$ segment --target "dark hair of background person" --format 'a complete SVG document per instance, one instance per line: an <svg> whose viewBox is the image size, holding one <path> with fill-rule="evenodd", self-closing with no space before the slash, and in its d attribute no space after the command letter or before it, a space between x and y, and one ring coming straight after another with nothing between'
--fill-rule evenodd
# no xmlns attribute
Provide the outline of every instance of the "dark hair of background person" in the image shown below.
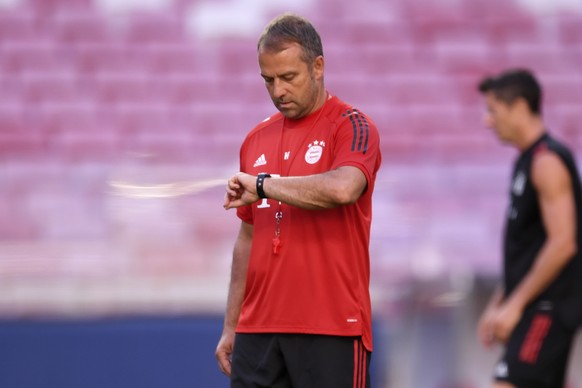
<svg viewBox="0 0 582 388"><path fill-rule="evenodd" d="M521 69L514 69L502 73L496 76L484 78L479 84L478 88L481 93L485 93L492 92L496 98L504 102L509 105L513 104L518 98L522 98L526 101L531 112L537 115L541 115L541 109L542 91L539 83L529 70Z"/></svg>

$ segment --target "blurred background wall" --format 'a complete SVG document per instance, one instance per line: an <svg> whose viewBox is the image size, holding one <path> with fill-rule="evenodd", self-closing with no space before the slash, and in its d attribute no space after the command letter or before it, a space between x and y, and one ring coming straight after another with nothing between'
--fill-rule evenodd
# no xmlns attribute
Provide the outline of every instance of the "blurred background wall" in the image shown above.
<svg viewBox="0 0 582 388"><path fill-rule="evenodd" d="M468 388L487 386L499 350L484 351L475 340L476 319L500 273L500 239L513 150L500 144L481 122L483 109L475 87L481 77L513 66L534 69L545 89L545 119L552 132L569 143L579 159L582 145L582 0L295 0L293 4L264 0L0 0L0 384L1 388L160 387L227 387L227 379L219 374L213 352L220 333L228 283L231 250L239 224L234 212L221 209L225 179L238 169L238 148L248 130L275 111L258 74L255 43L266 22L282 11L291 10L310 18L322 36L326 61L326 83L329 91L366 112L380 127L384 162L377 181L371 247L376 346L372 364L375 387ZM570 387L582 387L582 345L577 345L572 362Z"/></svg>

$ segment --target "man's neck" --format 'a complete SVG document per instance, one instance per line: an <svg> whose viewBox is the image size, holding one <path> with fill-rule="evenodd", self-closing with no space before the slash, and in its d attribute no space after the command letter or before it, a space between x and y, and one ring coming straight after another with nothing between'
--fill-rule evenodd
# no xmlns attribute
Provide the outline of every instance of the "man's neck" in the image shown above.
<svg viewBox="0 0 582 388"><path fill-rule="evenodd" d="M322 90L319 94L318 98L314 107L310 113L311 114L312 114L322 108L327 100L328 96L327 90L323 87Z"/></svg>
<svg viewBox="0 0 582 388"><path fill-rule="evenodd" d="M530 120L523 126L521 132L520 130L522 136L516 141L517 148L521 151L525 151L541 137L545 131L545 126L543 122L540 117L535 117Z"/></svg>

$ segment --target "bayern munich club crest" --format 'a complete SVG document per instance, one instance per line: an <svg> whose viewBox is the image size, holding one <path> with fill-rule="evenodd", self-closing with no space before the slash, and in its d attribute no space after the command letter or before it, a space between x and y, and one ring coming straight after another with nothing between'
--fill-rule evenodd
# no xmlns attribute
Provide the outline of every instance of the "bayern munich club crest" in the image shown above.
<svg viewBox="0 0 582 388"><path fill-rule="evenodd" d="M305 155L305 161L309 164L313 164L317 163L320 159L323 153L323 150L325 146L325 142L323 141L319 141L315 140L315 141L311 143L308 145L308 149Z"/></svg>

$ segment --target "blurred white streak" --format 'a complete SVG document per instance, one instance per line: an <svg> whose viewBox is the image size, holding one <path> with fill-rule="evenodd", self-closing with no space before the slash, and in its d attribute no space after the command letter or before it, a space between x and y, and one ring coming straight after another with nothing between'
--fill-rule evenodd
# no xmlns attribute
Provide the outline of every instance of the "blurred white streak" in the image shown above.
<svg viewBox="0 0 582 388"><path fill-rule="evenodd" d="M148 185L140 185L117 181L110 181L109 185L113 190L111 194L131 198L168 198L197 193L203 190L224 185L227 179L216 179L193 182L176 182L164 184Z"/></svg>

